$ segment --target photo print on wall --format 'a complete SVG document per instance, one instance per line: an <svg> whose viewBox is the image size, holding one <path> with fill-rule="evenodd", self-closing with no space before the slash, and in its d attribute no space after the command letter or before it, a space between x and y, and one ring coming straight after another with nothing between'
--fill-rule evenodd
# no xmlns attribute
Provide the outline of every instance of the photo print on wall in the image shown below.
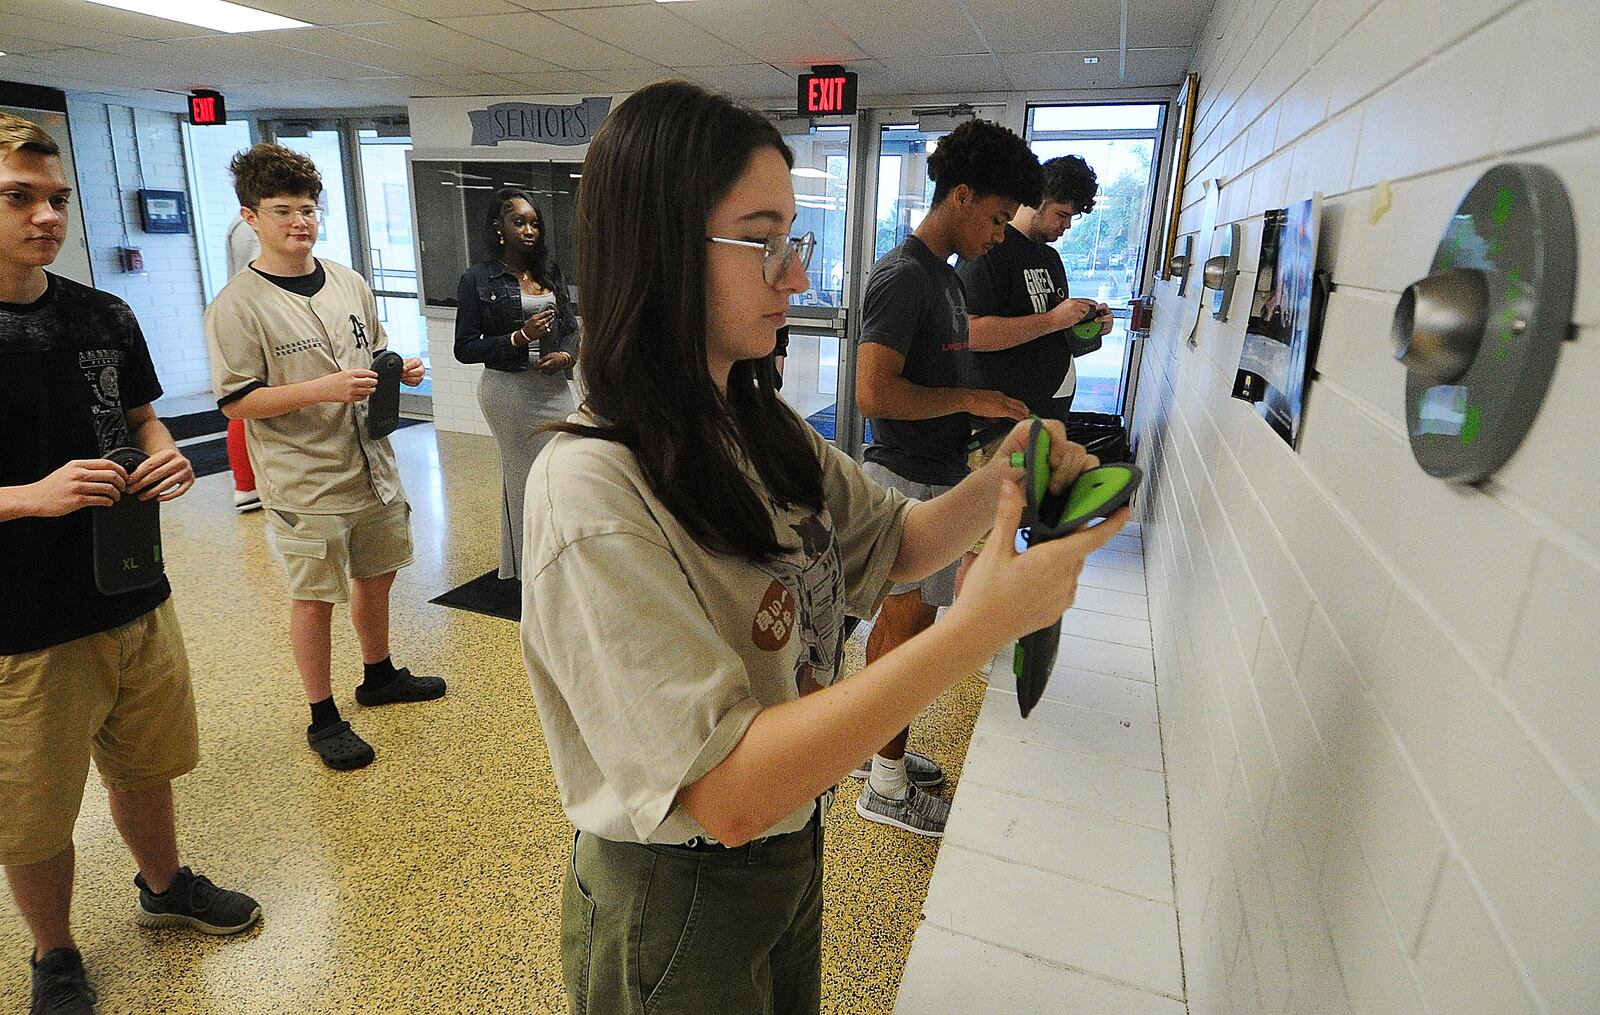
<svg viewBox="0 0 1600 1015"><path fill-rule="evenodd" d="M1298 443L1329 276L1315 268L1322 195L1317 194L1288 208L1266 211L1259 267L1233 397L1253 403L1269 425L1293 448Z"/></svg>

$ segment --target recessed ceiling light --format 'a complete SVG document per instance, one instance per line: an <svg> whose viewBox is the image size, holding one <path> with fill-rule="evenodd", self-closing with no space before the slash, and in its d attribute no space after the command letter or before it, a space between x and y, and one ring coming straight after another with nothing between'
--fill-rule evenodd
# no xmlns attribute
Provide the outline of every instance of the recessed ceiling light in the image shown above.
<svg viewBox="0 0 1600 1015"><path fill-rule="evenodd" d="M1083 57L1083 63L1087 65L1099 64L1099 57L1097 56Z"/></svg>
<svg viewBox="0 0 1600 1015"><path fill-rule="evenodd" d="M165 0L89 0L91 3L228 33L268 31L292 28L312 27L310 23L293 19L224 0L187 0L180 4Z"/></svg>
<svg viewBox="0 0 1600 1015"><path fill-rule="evenodd" d="M582 179L582 174L570 174L570 179Z"/></svg>

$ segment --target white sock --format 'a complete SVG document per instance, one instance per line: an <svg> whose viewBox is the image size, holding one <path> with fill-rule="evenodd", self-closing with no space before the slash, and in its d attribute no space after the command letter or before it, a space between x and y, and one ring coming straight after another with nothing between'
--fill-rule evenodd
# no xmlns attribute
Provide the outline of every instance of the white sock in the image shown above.
<svg viewBox="0 0 1600 1015"><path fill-rule="evenodd" d="M890 799L901 799L907 794L909 787L904 758L889 760L880 755L874 755L868 783L875 792Z"/></svg>

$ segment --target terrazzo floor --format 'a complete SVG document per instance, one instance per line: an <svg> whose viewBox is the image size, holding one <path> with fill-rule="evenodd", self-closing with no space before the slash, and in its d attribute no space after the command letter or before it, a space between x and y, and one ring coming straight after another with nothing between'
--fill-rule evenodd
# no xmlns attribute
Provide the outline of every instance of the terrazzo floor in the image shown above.
<svg viewBox="0 0 1600 1015"><path fill-rule="evenodd" d="M451 693L440 702L363 711L352 700L361 660L344 609L335 613L335 699L379 754L375 765L355 773L331 773L304 746L304 705L289 651L286 602L259 514L236 516L227 475L209 477L164 511L165 549L193 669L201 726L202 766L176 784L183 859L221 884L250 892L263 904L263 925L239 939L213 939L134 926L133 866L112 826L98 781L92 776L75 837L79 855L74 928L106 1015L529 1012L563 1012L557 945L559 889L572 831L560 809L512 623L428 604L426 600L492 567L497 551L498 465L492 441L421 426L392 437L412 504L416 563L397 580L392 601L395 662L450 680ZM827 821L823 1012L850 1015L890 1013L933 869L938 843L860 821L853 809L859 785L847 779ZM917 724L912 745L943 761L954 786L987 685L976 675L946 694ZM27 1010L29 936L7 893L0 896L0 1013Z"/></svg>

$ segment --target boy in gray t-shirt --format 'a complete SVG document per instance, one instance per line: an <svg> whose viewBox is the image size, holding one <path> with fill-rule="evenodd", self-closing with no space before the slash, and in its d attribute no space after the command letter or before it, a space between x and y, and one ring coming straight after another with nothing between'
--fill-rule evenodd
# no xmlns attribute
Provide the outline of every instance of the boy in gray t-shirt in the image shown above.
<svg viewBox="0 0 1600 1015"><path fill-rule="evenodd" d="M1041 164L1018 135L992 122L974 119L942 138L927 165L935 186L932 208L913 234L874 266L866 289L857 371L857 407L873 422L874 442L866 449L864 472L879 482L921 500L937 496L964 478L971 417L1025 419L1027 406L999 392L965 387L968 313L960 280L947 262L953 253L974 260L1003 239L1005 225L1021 205L1038 205L1042 191ZM905 750L910 730L905 730L853 774L867 781L856 808L862 817L930 837L943 836L949 803L927 790L942 784L945 775L935 761ZM867 644L868 664L932 625L939 607L953 602L955 564L918 583L895 586L878 615Z"/></svg>

